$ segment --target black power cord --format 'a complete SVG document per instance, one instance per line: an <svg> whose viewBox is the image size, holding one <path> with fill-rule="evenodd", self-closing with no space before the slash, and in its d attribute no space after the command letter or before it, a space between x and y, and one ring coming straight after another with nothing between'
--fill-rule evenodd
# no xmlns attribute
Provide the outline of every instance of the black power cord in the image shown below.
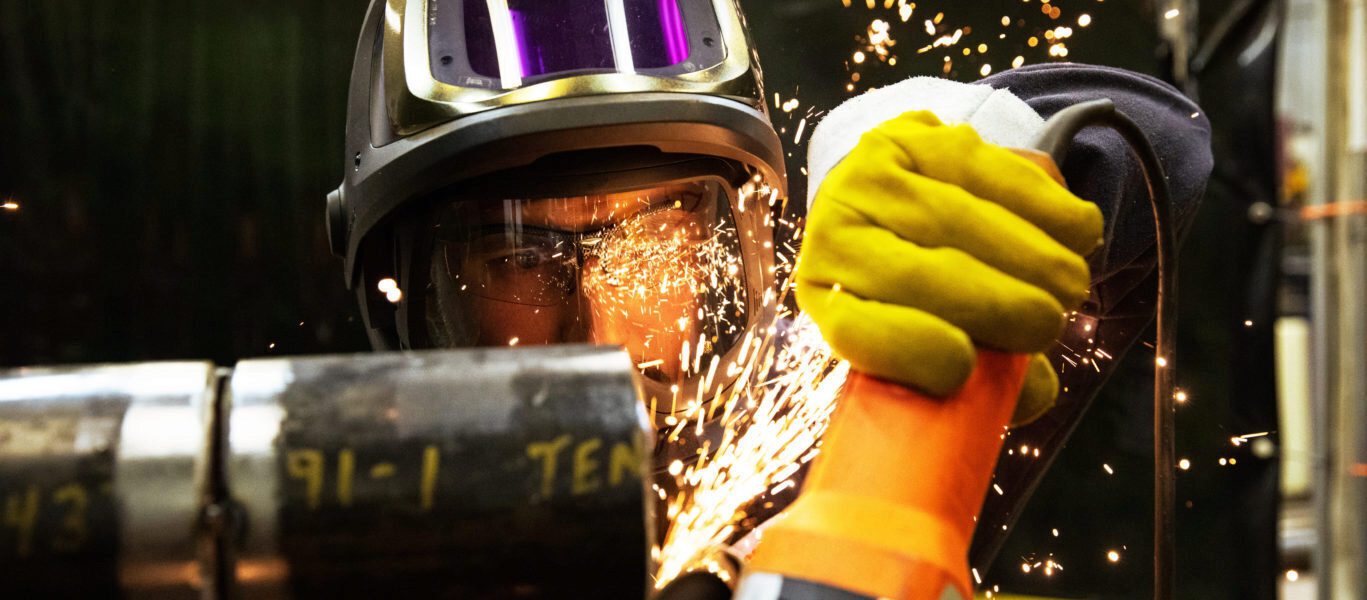
<svg viewBox="0 0 1367 600"><path fill-rule="evenodd" d="M1097 126L1110 128L1120 134L1140 161L1149 193L1155 223L1158 271L1154 388L1154 600L1171 600L1175 587L1175 440L1173 371L1175 367L1176 243L1170 215L1170 192L1163 168L1150 142L1136 123L1116 108L1110 99L1101 99L1078 104L1064 109L1051 117L1033 147L1048 154L1061 166L1073 138L1084 128Z"/></svg>

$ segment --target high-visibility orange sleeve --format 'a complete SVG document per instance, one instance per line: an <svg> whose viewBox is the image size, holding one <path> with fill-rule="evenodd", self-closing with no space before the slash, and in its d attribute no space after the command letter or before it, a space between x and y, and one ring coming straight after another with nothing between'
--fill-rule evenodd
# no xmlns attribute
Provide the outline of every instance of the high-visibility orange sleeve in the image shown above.
<svg viewBox="0 0 1367 600"><path fill-rule="evenodd" d="M979 349L974 372L960 392L946 398L928 397L906 387L854 372L846 384L816 461L799 497L780 520L766 529L746 571L780 574L875 597L939 600L947 580L965 598L972 598L966 559L978 511L983 501L1028 364L1028 356Z"/></svg>

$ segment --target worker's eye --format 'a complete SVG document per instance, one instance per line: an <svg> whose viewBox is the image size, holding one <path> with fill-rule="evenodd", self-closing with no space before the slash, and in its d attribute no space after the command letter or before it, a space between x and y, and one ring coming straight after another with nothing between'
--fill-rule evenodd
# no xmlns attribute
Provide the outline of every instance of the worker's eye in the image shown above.
<svg viewBox="0 0 1367 600"><path fill-rule="evenodd" d="M538 267L543 261L541 253L534 250L524 250L516 253L515 258L516 264L523 269L532 269Z"/></svg>

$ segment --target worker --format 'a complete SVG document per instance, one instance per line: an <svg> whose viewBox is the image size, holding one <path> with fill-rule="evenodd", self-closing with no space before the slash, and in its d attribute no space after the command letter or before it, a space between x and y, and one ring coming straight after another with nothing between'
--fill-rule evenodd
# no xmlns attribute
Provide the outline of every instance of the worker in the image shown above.
<svg viewBox="0 0 1367 600"><path fill-rule="evenodd" d="M412 3L400 14L373 0L356 50L348 104L344 183L327 200L328 234L376 349L448 348L589 342L624 346L641 371L647 406L657 423L674 423L745 380L707 365L732 363L753 336L775 335L779 295L774 230L787 189L781 142L769 122L757 58L735 3L698 0ZM1151 243L1136 237L1094 253L1113 227L1145 212L1123 147L1106 138L1083 142L1084 184L1069 189L975 129L973 114L947 125L935 112L899 110L881 122L845 131L856 139L818 187L797 279L798 299L836 353L862 372L936 395L952 394L973 371L975 345L1037 355L1050 347L1070 312L1089 296L1089 257L1142 256ZM1124 92L1117 104L1144 117L1191 112L1189 103L1162 84L1104 69L1065 67L1022 71L1021 78L959 88L966 98L1006 86L1021 95L1000 98L1024 124L1041 122L1032 102L1063 90L1069 99ZM1023 389L1020 419L1036 417L1052 404L1058 384L1049 362L1037 356ZM1184 129L1199 150L1170 146L1169 154L1198 174L1204 121L1196 118ZM1179 202L1192 203L1200 191L1179 188ZM1075 182L1072 157L1063 170Z"/></svg>

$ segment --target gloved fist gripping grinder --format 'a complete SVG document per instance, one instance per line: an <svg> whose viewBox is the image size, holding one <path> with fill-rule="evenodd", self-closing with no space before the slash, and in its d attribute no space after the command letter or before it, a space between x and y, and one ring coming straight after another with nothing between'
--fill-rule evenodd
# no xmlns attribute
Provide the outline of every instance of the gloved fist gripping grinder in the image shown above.
<svg viewBox="0 0 1367 600"><path fill-rule="evenodd" d="M793 582L878 598L972 598L965 557L1007 424L1036 417L1051 406L1059 384L1043 354L1065 325L1065 313L1083 302L1090 282L1085 256L1100 245L1103 219L1098 207L1069 193L1052 159L1040 152L1008 149L984 142L970 125L945 125L931 112L915 111L896 117L867 132L822 182L811 210L796 274L798 306L812 317L835 352L854 367L801 497L764 533L736 597L758 599Z"/></svg>

